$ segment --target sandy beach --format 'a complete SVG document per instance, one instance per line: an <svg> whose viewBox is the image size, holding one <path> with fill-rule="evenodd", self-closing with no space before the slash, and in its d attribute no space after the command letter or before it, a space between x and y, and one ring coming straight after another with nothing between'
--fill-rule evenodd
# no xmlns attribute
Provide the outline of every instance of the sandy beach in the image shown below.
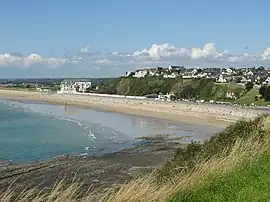
<svg viewBox="0 0 270 202"><path fill-rule="evenodd" d="M21 91L7 90L0 90L0 98L12 100L31 101L37 101L46 102L52 104L75 106L102 110L135 115L164 119L169 121L193 124L210 124L208 125L216 124L225 126L240 119L247 119L255 117L262 112L246 107L209 104L188 103L178 102L159 102L147 99L141 100L123 98L86 95L64 94Z"/></svg>

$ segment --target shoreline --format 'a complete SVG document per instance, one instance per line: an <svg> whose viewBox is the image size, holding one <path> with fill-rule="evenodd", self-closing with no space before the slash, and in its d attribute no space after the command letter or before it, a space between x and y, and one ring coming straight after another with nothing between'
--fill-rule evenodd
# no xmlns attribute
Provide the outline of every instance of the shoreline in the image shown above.
<svg viewBox="0 0 270 202"><path fill-rule="evenodd" d="M65 106L65 105L99 110L107 112L113 112L152 118L170 121L176 123L183 123L201 125L217 125L225 127L232 123L233 123L240 119L252 119L263 112L249 108L230 106L218 106L207 104L173 102L158 102L146 99L138 100L125 98L121 98L101 96L86 95L68 94L47 93L41 92L16 91L12 90L4 90L0 89L0 98L8 100L19 101L28 101L43 102L51 104Z"/></svg>
<svg viewBox="0 0 270 202"><path fill-rule="evenodd" d="M29 163L18 164L7 161L0 161L0 192L11 187L21 190L26 187L31 188L35 188L41 191L52 189L55 183L60 179L65 179L65 183L72 183L75 179L84 182L80 190L89 189L89 187L103 190L117 184L122 184L135 178L140 174L149 174L156 168L162 165L170 155L172 155L175 149L185 145L182 137L174 138L164 136L153 136L155 137L144 139L150 144L142 144L129 149L124 149L118 152L101 156L81 156L65 155L52 158L47 160Z"/></svg>

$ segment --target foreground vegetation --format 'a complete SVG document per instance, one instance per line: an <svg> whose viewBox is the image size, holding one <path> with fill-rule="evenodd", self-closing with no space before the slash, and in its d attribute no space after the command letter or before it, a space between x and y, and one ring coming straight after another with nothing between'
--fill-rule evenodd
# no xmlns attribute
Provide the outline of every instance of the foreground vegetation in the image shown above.
<svg viewBox="0 0 270 202"><path fill-rule="evenodd" d="M85 192L82 193L80 189L81 183L76 181L71 185L65 185L64 180L59 183L50 191L37 192L37 190L29 190L26 188L24 192L17 195L15 190L11 187L0 196L0 202L9 202L16 195L15 202L16 201L103 201L120 202L125 201L265 201L270 200L270 195L268 191L267 192L270 179L270 117L263 116L251 121L239 121L222 131L203 143L195 142L177 150L173 156L161 167L155 170L151 175L145 176L140 176L132 181L106 191L101 190Z"/></svg>
<svg viewBox="0 0 270 202"><path fill-rule="evenodd" d="M170 201L212 201L240 201L238 202L247 201L270 201L269 183L270 185L270 154L264 154L257 157L259 159L253 159L253 162L247 161L230 173L216 176L211 179L199 187L189 191L180 193L176 196L172 197Z"/></svg>

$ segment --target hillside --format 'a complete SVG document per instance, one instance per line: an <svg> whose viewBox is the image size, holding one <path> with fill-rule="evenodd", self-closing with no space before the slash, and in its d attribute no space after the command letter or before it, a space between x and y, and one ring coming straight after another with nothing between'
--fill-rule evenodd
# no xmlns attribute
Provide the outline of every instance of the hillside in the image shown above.
<svg viewBox="0 0 270 202"><path fill-rule="evenodd" d="M143 96L148 95L162 93L166 94L169 93L173 93L179 98L190 99L192 98L208 100L227 100L226 95L228 91L234 91L236 95L241 96L244 91L244 87L236 85L230 84L215 84L213 79L208 79L204 78L200 79L165 78L161 77L146 77L142 78L126 77L121 77L119 78L111 79L106 81L99 85L98 93L103 93L125 95Z"/></svg>

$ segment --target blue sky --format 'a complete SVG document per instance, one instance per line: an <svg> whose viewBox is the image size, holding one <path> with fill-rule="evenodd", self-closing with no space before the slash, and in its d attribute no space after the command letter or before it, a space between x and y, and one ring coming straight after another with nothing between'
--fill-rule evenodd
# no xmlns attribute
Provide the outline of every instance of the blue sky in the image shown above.
<svg viewBox="0 0 270 202"><path fill-rule="evenodd" d="M78 1L70 0L49 0L45 1L27 0L1 1L0 12L0 77L44 77L87 76L91 77L108 76L116 76L134 69L173 64L185 65L187 67L224 67L228 65L238 67L260 65L270 66L270 16L270 1L264 0L251 1L213 0L200 1L196 0L183 1L177 0L138 0L134 1L120 0L111 1L105 0L82 0Z"/></svg>

